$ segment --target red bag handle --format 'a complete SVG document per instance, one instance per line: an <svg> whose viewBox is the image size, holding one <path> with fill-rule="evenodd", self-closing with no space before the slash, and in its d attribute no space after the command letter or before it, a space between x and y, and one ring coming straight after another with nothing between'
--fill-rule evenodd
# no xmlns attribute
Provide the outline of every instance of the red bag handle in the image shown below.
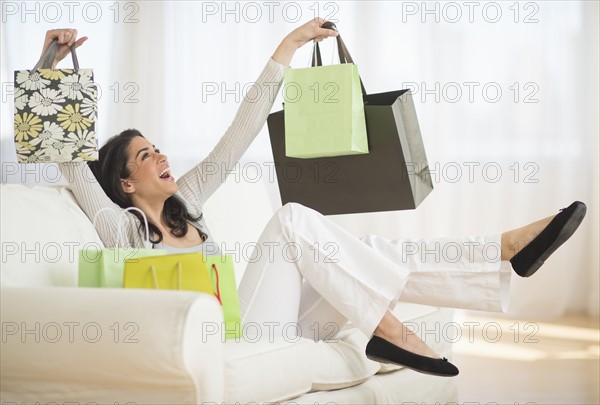
<svg viewBox="0 0 600 405"><path fill-rule="evenodd" d="M213 262L212 266L212 270L213 269L216 275L216 292L214 292L215 297L217 298L221 306L223 305L222 303L219 284L219 279L218 270L215 264Z"/></svg>

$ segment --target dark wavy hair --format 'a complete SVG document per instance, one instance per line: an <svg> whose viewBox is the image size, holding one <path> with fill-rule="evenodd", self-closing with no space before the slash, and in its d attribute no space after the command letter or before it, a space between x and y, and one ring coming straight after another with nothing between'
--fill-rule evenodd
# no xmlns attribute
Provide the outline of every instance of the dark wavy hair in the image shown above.
<svg viewBox="0 0 600 405"><path fill-rule="evenodd" d="M136 137L144 137L139 131L134 129L128 129L110 138L99 150L99 160L88 162L90 169L106 194L111 200L122 208L133 207L130 195L123 190L121 180L129 178L131 174L131 169L128 164L128 148L132 140ZM164 221L171 229L171 234L176 237L181 237L186 235L188 231L188 221L196 222L202 218L202 214L196 218L191 216L182 200L174 195L165 200L162 216ZM149 221L150 241L155 244L163 241L163 235L156 225ZM142 215L136 211L131 211L140 221L139 228L142 232L145 228ZM207 236L200 232L203 239Z"/></svg>

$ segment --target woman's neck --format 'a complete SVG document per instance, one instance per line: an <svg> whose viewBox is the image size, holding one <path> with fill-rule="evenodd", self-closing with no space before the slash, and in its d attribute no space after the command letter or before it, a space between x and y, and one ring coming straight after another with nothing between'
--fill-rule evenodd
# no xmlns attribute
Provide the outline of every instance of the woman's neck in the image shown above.
<svg viewBox="0 0 600 405"><path fill-rule="evenodd" d="M168 229L167 225L163 221L163 217L164 201L158 201L154 202L142 201L133 199L132 204L136 207L143 211L149 223L153 223L160 229Z"/></svg>

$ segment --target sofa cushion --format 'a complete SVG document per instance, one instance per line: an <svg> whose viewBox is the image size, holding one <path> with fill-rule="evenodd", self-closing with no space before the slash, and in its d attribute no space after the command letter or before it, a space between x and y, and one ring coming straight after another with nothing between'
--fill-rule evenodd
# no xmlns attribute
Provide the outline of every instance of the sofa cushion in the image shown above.
<svg viewBox="0 0 600 405"><path fill-rule="evenodd" d="M380 368L379 364L368 360L364 355L366 339L358 329L352 327L342 330L335 338L328 342L315 342L309 339L299 338L291 340L282 338L258 341L248 341L243 338L238 341L231 340L226 341L225 348L226 365L225 370L226 403L269 402L282 401L310 391L341 389L359 384L376 374Z"/></svg>
<svg viewBox="0 0 600 405"><path fill-rule="evenodd" d="M326 342L322 341L314 342L311 348L312 391L331 390L345 388L359 384L376 374L380 369L379 363L371 361L363 354L368 340L365 335L356 328L351 326L343 329L330 341Z"/></svg>
<svg viewBox="0 0 600 405"><path fill-rule="evenodd" d="M31 188L14 184L2 184L0 192L2 220L0 224L1 230L2 260L0 271L1 286L77 286L78 253L81 248L102 248L102 243L93 226L76 202L70 190L65 187L35 187Z"/></svg>
<svg viewBox="0 0 600 405"><path fill-rule="evenodd" d="M311 389L311 363L306 360L310 358L310 346L314 343L302 338L293 341L281 338L277 339L252 341L243 338L238 341L228 340L225 344L225 403L270 402L276 402L292 398L307 392Z"/></svg>

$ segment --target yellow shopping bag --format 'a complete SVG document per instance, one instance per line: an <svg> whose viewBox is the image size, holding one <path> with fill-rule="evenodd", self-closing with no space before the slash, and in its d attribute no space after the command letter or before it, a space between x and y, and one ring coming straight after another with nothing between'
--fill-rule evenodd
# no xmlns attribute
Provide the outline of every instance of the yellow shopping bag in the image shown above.
<svg viewBox="0 0 600 405"><path fill-rule="evenodd" d="M206 264L201 253L191 253L177 254L129 259L125 260L124 280L123 284L124 288L138 288L193 291L214 294L212 284Z"/></svg>

